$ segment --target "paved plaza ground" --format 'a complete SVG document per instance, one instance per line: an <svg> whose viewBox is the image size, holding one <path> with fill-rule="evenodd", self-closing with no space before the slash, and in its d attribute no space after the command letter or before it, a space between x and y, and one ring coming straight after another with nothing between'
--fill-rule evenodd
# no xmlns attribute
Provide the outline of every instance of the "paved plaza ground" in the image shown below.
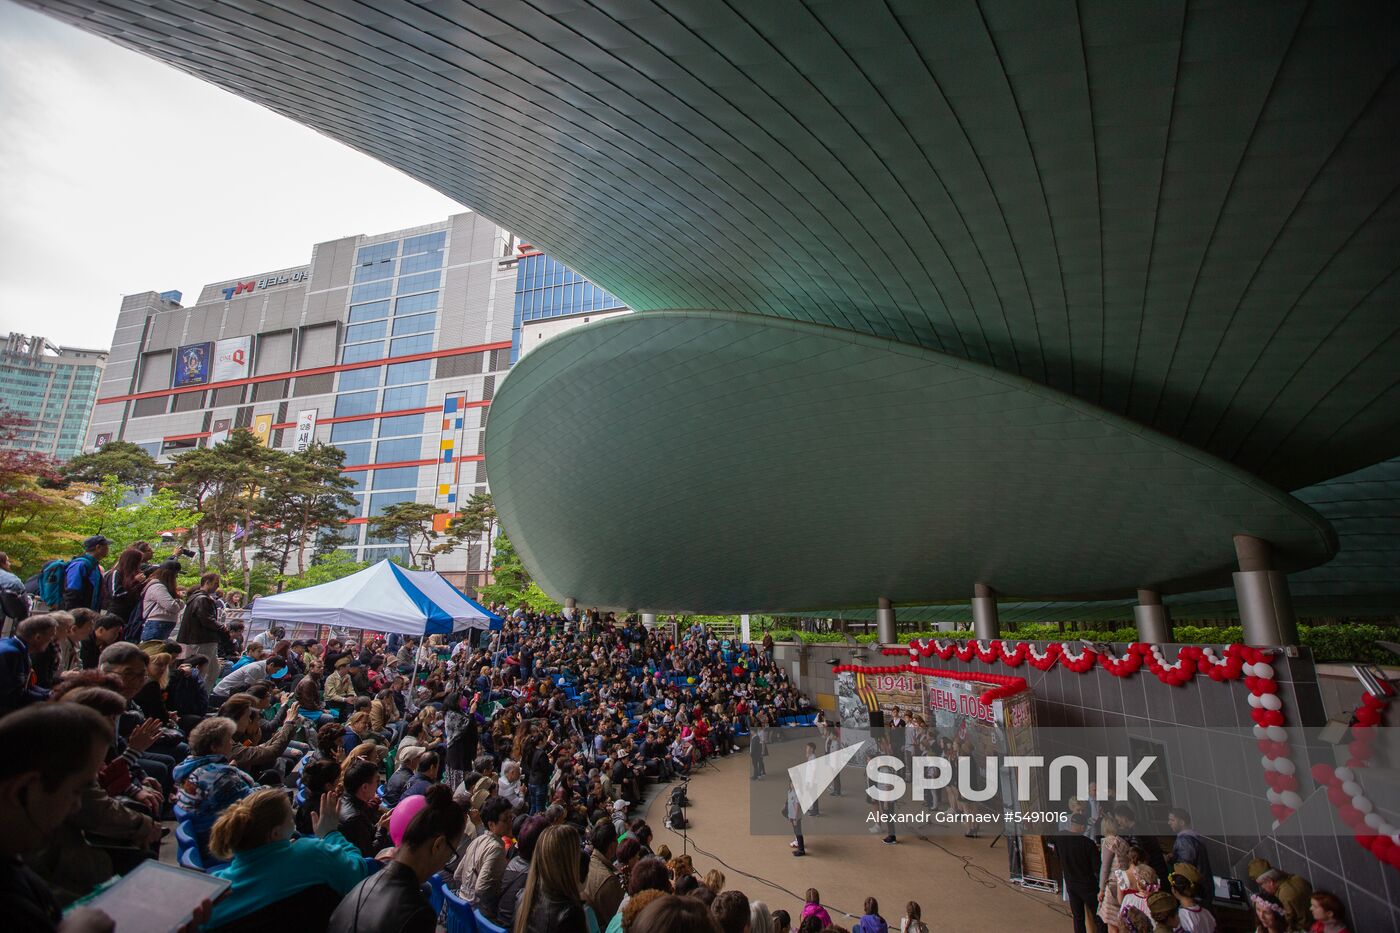
<svg viewBox="0 0 1400 933"><path fill-rule="evenodd" d="M798 917L806 887L816 887L836 923L849 929L858 918L866 896L878 898L883 916L896 931L907 900L920 901L925 922L934 930L985 931L1071 929L1067 908L1057 896L1030 891L1007 881L1007 856L1003 843L990 848L988 838L900 836L896 846L886 846L878 835L822 836L822 817L803 820L808 856L792 858L786 837L749 835L749 755L741 752L697 771L690 784L688 849L700 874L717 867L725 873L728 886ZM679 855L684 844L681 834L664 828L667 793L654 797L643 814L656 833L652 848L665 844ZM824 815L865 809L863 798L826 798L819 804ZM768 782L784 780L783 776L769 772Z"/></svg>

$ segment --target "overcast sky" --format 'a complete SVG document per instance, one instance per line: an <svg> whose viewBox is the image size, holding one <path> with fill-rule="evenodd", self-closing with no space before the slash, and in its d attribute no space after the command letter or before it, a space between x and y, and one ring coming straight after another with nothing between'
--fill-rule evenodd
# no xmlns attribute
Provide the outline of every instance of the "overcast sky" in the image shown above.
<svg viewBox="0 0 1400 933"><path fill-rule="evenodd" d="M5 0L0 0L0 333L16 330L83 347L108 347L122 294L179 289L192 304L202 284L305 263L314 243L356 233L372 234L434 221L462 209L455 202L387 166L282 117L167 66Z"/></svg>

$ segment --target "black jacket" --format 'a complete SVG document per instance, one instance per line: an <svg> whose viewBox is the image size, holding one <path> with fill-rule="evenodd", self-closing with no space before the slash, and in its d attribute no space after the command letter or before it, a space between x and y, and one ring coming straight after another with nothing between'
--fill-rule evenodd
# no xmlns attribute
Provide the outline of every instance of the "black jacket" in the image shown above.
<svg viewBox="0 0 1400 933"><path fill-rule="evenodd" d="M348 840L357 846L363 856L372 858L377 851L375 842L378 819L378 812L347 795L343 796L339 804L340 832Z"/></svg>
<svg viewBox="0 0 1400 933"><path fill-rule="evenodd" d="M1100 868L1100 854L1097 845L1083 834L1071 834L1053 837L1053 845L1060 862L1062 875L1067 885L1083 887L1087 885L1097 888Z"/></svg>
<svg viewBox="0 0 1400 933"><path fill-rule="evenodd" d="M391 862L381 870L365 879L347 894L331 917L326 933L435 933L436 916L423 892L415 874L409 868L398 862Z"/></svg>
<svg viewBox="0 0 1400 933"><path fill-rule="evenodd" d="M181 618L175 640L180 643L193 645L218 643L225 630L218 620L218 606L210 595L201 590L197 590L189 596Z"/></svg>

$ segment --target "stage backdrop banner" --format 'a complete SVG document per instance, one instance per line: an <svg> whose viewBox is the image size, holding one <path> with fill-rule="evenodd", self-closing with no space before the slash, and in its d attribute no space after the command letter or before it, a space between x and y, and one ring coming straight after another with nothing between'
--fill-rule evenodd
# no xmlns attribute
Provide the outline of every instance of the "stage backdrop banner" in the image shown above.
<svg viewBox="0 0 1400 933"><path fill-rule="evenodd" d="M248 378L250 371L251 336L243 336L216 341L214 348L211 381L218 382Z"/></svg>

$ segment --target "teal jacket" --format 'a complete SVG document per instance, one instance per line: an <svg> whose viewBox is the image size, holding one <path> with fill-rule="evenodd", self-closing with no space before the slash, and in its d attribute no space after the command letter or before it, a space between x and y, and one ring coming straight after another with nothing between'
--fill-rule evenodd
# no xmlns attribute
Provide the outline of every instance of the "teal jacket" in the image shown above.
<svg viewBox="0 0 1400 933"><path fill-rule="evenodd" d="M323 838L311 837L277 841L247 851L236 853L230 865L210 873L232 883L228 893L215 905L210 919L203 928L212 930L302 890L325 884L343 896L366 877L366 864L358 848L336 830Z"/></svg>

